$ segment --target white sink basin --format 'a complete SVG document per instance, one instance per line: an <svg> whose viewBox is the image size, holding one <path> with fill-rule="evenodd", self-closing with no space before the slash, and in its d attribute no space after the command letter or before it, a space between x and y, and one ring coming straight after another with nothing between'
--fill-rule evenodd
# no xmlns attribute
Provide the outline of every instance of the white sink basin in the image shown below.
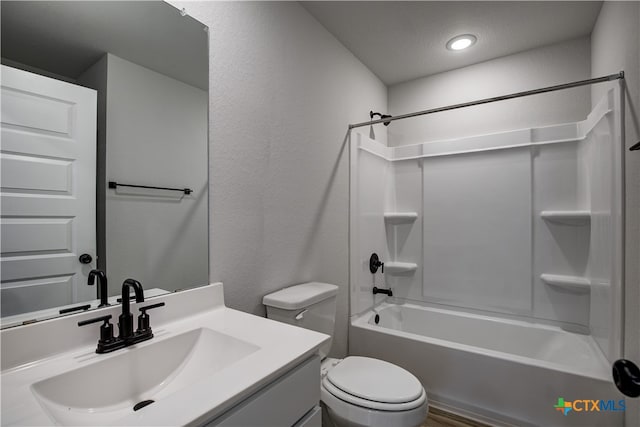
<svg viewBox="0 0 640 427"><path fill-rule="evenodd" d="M44 409L60 425L105 425L133 413L135 405L148 400L157 401L206 377L225 368L257 351L260 347L208 328L200 328L161 340L157 337L147 345L141 344L117 351L111 355L104 355L105 359L35 383L30 388Z"/></svg>
<svg viewBox="0 0 640 427"><path fill-rule="evenodd" d="M222 283L215 284L155 297L154 301L165 302L167 306L152 320L156 335L152 340L106 354L95 354L99 325L78 329L77 322L97 316L95 312L80 313L23 326L0 330L0 365L0 413L2 427L19 427L61 425L168 426L205 425L242 404L248 398L315 354L330 337L313 331L295 327L225 307ZM101 315L119 316L121 310L118 305L99 309ZM136 411L132 407L147 399L155 402ZM138 304L131 303L133 312Z"/></svg>

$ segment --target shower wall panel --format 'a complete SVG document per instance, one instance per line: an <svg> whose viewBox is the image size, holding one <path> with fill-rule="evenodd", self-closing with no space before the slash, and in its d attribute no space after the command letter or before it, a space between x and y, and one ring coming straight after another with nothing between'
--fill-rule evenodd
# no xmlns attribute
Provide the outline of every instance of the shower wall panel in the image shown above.
<svg viewBox="0 0 640 427"><path fill-rule="evenodd" d="M529 147L428 158L423 163L424 219L424 269L423 296L428 301L486 310L528 315L531 311L531 266L532 252L531 229L531 156Z"/></svg>
<svg viewBox="0 0 640 427"><path fill-rule="evenodd" d="M415 271L405 274L385 275L386 284L392 288L396 297L417 300L422 300L422 281L423 277L422 254L422 205L423 201L422 180L422 159L417 159L392 162L392 171L395 181L395 186L392 190L393 196L392 200L393 205L388 207L389 211L403 213L417 213L416 221L397 224L385 223L387 244L390 251L390 261L411 263L417 266Z"/></svg>
<svg viewBox="0 0 640 427"><path fill-rule="evenodd" d="M620 133L622 117L620 113L621 105L619 91L614 90L608 92L603 100L595 107L594 112L601 110L611 110L601 118L594 114L597 121L585 140L585 152L584 161L588 175L590 204L591 210L589 265L589 274L591 285L590 326L592 335L605 354L611 362L622 356L621 334L623 314L622 301L622 267L620 261L623 257L622 218L622 145Z"/></svg>
<svg viewBox="0 0 640 427"><path fill-rule="evenodd" d="M393 196L394 178L391 172L392 164L384 158L386 147L360 134L353 134L351 144L351 179L358 191L351 192L351 219L350 223L351 231L350 237L351 243L350 255L351 294L351 314L357 314L372 307L376 301L372 291L373 286L386 287L382 273L372 274L369 269L369 259L372 253L376 253L385 262L389 257L389 251L385 237L385 225L382 219L386 209L393 204ZM377 297L379 301L383 297Z"/></svg>
<svg viewBox="0 0 640 427"><path fill-rule="evenodd" d="M589 323L589 313L590 295L587 289L573 289L550 285L544 282L541 277L546 274L560 275L568 277L587 277L587 263L589 254L590 232L588 219L574 222L549 220L542 217L543 212L557 211L564 212L589 211L585 182L587 177L580 158L584 141L576 140L566 143L545 145L534 148L533 167L534 176L533 195L533 231L534 247L533 270L533 316L538 318L575 324L587 327Z"/></svg>

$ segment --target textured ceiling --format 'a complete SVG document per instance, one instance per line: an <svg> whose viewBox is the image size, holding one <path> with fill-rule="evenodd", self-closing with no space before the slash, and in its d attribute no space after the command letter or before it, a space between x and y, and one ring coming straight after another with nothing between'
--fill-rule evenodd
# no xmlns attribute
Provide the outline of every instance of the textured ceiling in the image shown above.
<svg viewBox="0 0 640 427"><path fill-rule="evenodd" d="M189 16L182 17L176 8L160 1L0 1L2 57L24 64L74 79L108 52L204 90L208 89L208 38L203 25Z"/></svg>
<svg viewBox="0 0 640 427"><path fill-rule="evenodd" d="M552 1L530 2L405 2L401 1L359 2L320 1L301 3L307 10L387 85L393 84L461 67L545 45L589 35L594 27L602 2L556 2ZM468 50L455 52L446 50L445 45L452 36L470 32L478 37L478 43Z"/></svg>

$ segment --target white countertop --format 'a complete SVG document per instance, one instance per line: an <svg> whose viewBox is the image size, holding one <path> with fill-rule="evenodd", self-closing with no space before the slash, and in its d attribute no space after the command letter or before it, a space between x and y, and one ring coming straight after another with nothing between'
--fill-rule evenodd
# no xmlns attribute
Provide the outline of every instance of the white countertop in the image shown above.
<svg viewBox="0 0 640 427"><path fill-rule="evenodd" d="M4 349L6 331L2 331L3 355L14 361L24 356L25 363L4 367L0 378L2 390L2 426L52 425L55 421L48 416L31 390L31 385L41 380L109 358L197 328L204 327L259 346L259 350L235 362L226 368L205 377L141 410L116 421L113 425L155 425L197 425L214 418L317 352L321 345L330 338L326 335L280 323L225 307L222 300L222 284L214 284L205 287L154 298L153 302L165 301L167 305L150 313L155 337L151 340L107 354L95 354L98 324L91 330L95 335L95 341L88 345L84 334L81 345L61 352L38 353L28 347L24 354L12 354L10 349ZM38 324L9 329L13 334L6 336L10 344L37 338L38 334L49 334L57 328L60 334L80 334L84 328L73 327L78 321L105 314L118 313L114 307L105 309L51 320L38 331L30 328L36 328ZM156 316L155 323L153 314L172 306L178 308ZM196 305L193 315L188 315L190 300ZM208 309L203 307L203 299L214 302ZM88 384L87 387L100 387L100 384ZM39 354L37 360L31 360L35 354ZM132 312L138 312L132 303ZM60 321L60 326L52 324ZM41 344L46 346L46 339Z"/></svg>

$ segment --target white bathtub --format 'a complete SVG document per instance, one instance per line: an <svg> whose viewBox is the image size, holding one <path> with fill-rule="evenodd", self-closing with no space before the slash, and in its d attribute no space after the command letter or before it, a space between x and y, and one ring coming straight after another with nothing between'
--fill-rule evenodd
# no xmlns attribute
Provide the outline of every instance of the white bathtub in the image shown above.
<svg viewBox="0 0 640 427"><path fill-rule="evenodd" d="M485 421L500 425L573 426L623 426L624 411L570 411L566 416L554 408L559 398L569 401L578 400L613 400L617 410L623 397L615 388L611 381L609 364L591 337L565 331L557 327L408 304L383 303L374 310L351 319L349 341L350 354L374 357L389 361L407 369L416 375L425 386L430 402ZM378 325L374 321L376 313L380 315Z"/></svg>

